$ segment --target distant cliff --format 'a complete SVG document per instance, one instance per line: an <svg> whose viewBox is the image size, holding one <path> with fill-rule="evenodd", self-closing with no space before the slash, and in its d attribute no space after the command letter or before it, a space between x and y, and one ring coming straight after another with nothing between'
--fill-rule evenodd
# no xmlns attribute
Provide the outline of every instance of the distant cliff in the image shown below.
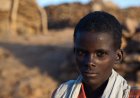
<svg viewBox="0 0 140 98"><path fill-rule="evenodd" d="M91 3L85 5L78 3L73 3L71 4L65 4L54 6L50 6L45 8L48 14L48 22L49 28L59 28L70 27L74 27L75 25L79 20L79 19L88 13L92 11L93 11L93 5L95 4ZM105 11L106 11L113 14L114 15L120 20L122 24L125 23L126 19L129 18L133 18L137 20L138 21L140 21L140 15L139 10L140 12L140 7L134 7L123 9L117 8L119 7L115 7L112 5L111 7L111 3L109 4L105 4L102 6L102 10Z"/></svg>

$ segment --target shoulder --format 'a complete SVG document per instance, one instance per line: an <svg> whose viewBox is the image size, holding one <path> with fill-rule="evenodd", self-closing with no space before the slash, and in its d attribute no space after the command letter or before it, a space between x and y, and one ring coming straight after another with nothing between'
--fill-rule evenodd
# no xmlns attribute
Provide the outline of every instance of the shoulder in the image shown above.
<svg viewBox="0 0 140 98"><path fill-rule="evenodd" d="M76 81L74 80L70 80L68 81L63 83L53 92L52 97L53 98L55 98L53 97L58 98L60 97L54 97L56 96L60 96L65 95L63 94L69 90L67 89L70 89L74 83Z"/></svg>
<svg viewBox="0 0 140 98"><path fill-rule="evenodd" d="M74 84L75 80L69 80L69 81L62 83L57 89L57 90L66 89L70 87Z"/></svg>

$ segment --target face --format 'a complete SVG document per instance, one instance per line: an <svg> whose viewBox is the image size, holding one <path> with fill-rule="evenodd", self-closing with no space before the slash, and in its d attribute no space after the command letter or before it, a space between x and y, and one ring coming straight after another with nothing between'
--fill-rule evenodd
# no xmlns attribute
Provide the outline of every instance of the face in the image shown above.
<svg viewBox="0 0 140 98"><path fill-rule="evenodd" d="M109 34L105 33L100 33L92 31L84 33L83 33L76 38L74 45L76 60L78 67L79 70L83 77L83 82L90 85L100 85L106 81L109 77L111 74L113 66L116 62L118 57L120 61L121 58L122 56L121 52L115 49L114 50L113 39Z"/></svg>

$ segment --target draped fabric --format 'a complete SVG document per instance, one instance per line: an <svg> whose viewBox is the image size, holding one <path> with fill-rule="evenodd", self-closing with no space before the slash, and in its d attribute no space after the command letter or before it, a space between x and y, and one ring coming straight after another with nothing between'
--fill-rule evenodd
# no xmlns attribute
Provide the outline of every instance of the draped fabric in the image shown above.
<svg viewBox="0 0 140 98"><path fill-rule="evenodd" d="M130 87L127 83L125 79L116 72L117 71L112 70L112 73L110 77L109 78L108 84L107 85L105 89L101 98L129 98L130 88ZM82 87L82 77L81 75L76 79L78 80L71 80L60 85L56 91L53 97L54 98L78 98L80 93L80 91Z"/></svg>
<svg viewBox="0 0 140 98"><path fill-rule="evenodd" d="M129 98L140 98L140 88L131 88L129 96Z"/></svg>
<svg viewBox="0 0 140 98"><path fill-rule="evenodd" d="M86 98L86 94L85 93L83 83L80 91L80 92L78 96L78 98Z"/></svg>

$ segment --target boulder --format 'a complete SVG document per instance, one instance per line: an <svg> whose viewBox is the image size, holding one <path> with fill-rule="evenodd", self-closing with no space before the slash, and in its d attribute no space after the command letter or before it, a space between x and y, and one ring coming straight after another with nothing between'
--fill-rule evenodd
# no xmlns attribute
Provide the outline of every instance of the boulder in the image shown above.
<svg viewBox="0 0 140 98"><path fill-rule="evenodd" d="M36 2L35 0L1 0L0 3L0 35L8 36L9 35L29 35L29 36L42 33L42 34L46 34L47 30L47 18L46 13L43 8L39 7Z"/></svg>
<svg viewBox="0 0 140 98"><path fill-rule="evenodd" d="M132 35L134 34L136 29L138 25L138 21L135 19L131 18L127 17L129 18L126 18L125 24L128 29L128 30L131 36Z"/></svg>

